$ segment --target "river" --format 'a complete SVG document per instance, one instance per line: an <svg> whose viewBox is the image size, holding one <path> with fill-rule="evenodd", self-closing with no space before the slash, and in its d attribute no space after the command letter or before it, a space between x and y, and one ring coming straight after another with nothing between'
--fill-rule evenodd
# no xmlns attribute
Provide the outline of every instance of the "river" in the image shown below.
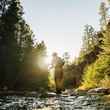
<svg viewBox="0 0 110 110"><path fill-rule="evenodd" d="M30 96L32 97L27 97L12 95L14 96L1 96L0 99L0 110L110 110L110 103L107 103L101 100L101 96L97 95L72 95L74 96L66 95L57 95L50 97L44 98L34 97Z"/></svg>

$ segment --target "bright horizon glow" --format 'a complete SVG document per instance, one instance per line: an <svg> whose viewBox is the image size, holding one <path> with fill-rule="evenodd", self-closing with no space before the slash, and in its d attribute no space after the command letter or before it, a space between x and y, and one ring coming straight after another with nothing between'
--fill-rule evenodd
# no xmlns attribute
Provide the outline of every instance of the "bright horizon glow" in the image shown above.
<svg viewBox="0 0 110 110"><path fill-rule="evenodd" d="M52 58L51 55L49 55L45 58L45 61L44 61L46 65L47 63L48 67L52 64L51 63Z"/></svg>
<svg viewBox="0 0 110 110"><path fill-rule="evenodd" d="M70 52L68 53L72 56L70 57L73 58L78 55L79 52L82 44L81 45L82 40L84 25L88 24L92 25L95 29L98 29L99 27L99 23L98 8L101 1L93 0L32 0L26 1L28 0L22 0L22 2L24 9L25 14L24 16L27 22L28 22L32 29L35 34L38 41L44 40L45 43L47 47L48 55L50 56L53 52L57 52L61 57L64 52Z"/></svg>

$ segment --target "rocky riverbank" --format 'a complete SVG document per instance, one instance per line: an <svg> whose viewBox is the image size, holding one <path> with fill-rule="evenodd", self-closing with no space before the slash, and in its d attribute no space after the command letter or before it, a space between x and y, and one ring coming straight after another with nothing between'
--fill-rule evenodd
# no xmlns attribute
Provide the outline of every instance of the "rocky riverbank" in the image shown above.
<svg viewBox="0 0 110 110"><path fill-rule="evenodd" d="M52 92L48 92L46 97L42 97L42 98L37 95L33 96L25 96L13 95L1 96L0 99L0 110L110 110L110 101L105 101L104 99L105 96L106 95L97 93L93 94L92 95L89 89L88 93L84 93L84 90L81 94L81 90L78 94L78 90L77 92L72 90L66 90L66 91L59 95L56 95L58 94Z"/></svg>
<svg viewBox="0 0 110 110"><path fill-rule="evenodd" d="M16 92L16 93L13 91L4 92L0 92L0 110L110 110L110 94L109 96L110 89L108 88L94 88L96 89L84 90L66 90L61 94L57 95L56 93L52 92L48 92L44 94L42 94L35 92Z"/></svg>

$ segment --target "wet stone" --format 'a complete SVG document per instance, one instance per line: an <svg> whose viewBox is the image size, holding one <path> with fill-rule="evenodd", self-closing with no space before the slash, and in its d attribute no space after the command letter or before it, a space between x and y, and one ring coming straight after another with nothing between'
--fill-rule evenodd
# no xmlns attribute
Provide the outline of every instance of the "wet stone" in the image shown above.
<svg viewBox="0 0 110 110"><path fill-rule="evenodd" d="M80 95L75 96L65 95L67 96L59 95L58 96L54 94L55 93L51 93L52 97L43 98L31 97L12 96L8 96L0 97L0 110L110 110L110 103L106 103L101 101L101 96L95 95L86 95L80 96ZM55 95L54 97L53 94Z"/></svg>

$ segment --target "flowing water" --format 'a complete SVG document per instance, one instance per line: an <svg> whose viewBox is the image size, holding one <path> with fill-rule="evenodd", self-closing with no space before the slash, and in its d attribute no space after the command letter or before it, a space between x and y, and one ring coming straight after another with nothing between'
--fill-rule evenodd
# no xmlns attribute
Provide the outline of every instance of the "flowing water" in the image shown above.
<svg viewBox="0 0 110 110"><path fill-rule="evenodd" d="M16 96L1 96L0 99L0 110L110 110L110 103L107 103L101 100L101 96L97 95L79 95L75 96L63 95L54 95L56 96L45 98L30 97Z"/></svg>

